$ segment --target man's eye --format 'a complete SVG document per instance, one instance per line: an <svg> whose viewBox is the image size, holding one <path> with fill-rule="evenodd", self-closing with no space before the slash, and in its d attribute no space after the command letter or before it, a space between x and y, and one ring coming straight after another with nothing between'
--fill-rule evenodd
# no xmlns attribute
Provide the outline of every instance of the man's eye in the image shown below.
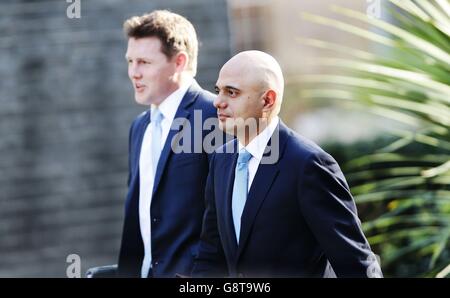
<svg viewBox="0 0 450 298"><path fill-rule="evenodd" d="M237 92L233 90L229 90L228 92L229 96L234 97L237 95Z"/></svg>
<svg viewBox="0 0 450 298"><path fill-rule="evenodd" d="M215 90L216 95L217 94L221 93L220 92L220 91L217 87Z"/></svg>

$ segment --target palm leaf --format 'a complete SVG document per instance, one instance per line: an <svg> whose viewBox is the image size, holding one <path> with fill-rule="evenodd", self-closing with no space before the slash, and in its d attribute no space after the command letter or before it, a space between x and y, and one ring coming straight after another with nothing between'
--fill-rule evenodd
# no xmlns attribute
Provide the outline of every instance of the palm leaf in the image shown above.
<svg viewBox="0 0 450 298"><path fill-rule="evenodd" d="M324 41L309 39L298 39L304 44L333 53L346 54L347 58L337 58L333 56L323 56L314 63L330 68L330 74L314 74L291 79L308 85L301 92L302 98L332 100L360 112L367 112L394 120L409 128L393 128L388 132L396 138L389 144L379 148L375 153L354 158L344 163L343 167L358 206L364 210L373 210L363 222L363 228L367 235L370 243L380 250L383 264L390 270L388 274L396 275L396 266L416 266L415 276L447 276L450 271L450 246L449 242L450 228L450 3L446 0L388 0L393 5L385 9L397 23L393 24L343 7L332 6L332 10L340 15L365 24L368 29L331 18L304 13L303 17L312 22L358 36L387 49L387 56ZM419 156L409 153L408 148L421 145L425 153ZM428 262L425 269L418 261L423 259ZM418 264L411 264L411 260L417 260ZM376 34L370 27L378 29Z"/></svg>

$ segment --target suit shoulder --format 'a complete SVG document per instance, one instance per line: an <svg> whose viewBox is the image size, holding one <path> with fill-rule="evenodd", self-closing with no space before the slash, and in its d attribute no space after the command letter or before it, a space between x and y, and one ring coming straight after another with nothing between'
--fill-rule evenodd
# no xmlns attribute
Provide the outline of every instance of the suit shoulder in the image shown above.
<svg viewBox="0 0 450 298"><path fill-rule="evenodd" d="M237 143L237 139L234 139L230 141L219 147L215 149L214 154L214 155L225 156L230 156L230 154L232 154L236 153Z"/></svg>
<svg viewBox="0 0 450 298"><path fill-rule="evenodd" d="M294 156L303 160L308 160L316 158L324 159L333 158L328 153L313 141L301 135L290 129L289 130L289 136L290 134L289 142L287 146L288 155Z"/></svg>
<svg viewBox="0 0 450 298"><path fill-rule="evenodd" d="M146 116L149 116L149 111L147 110L145 111L144 111L135 117L134 122L138 122L143 120Z"/></svg>
<svg viewBox="0 0 450 298"><path fill-rule="evenodd" d="M149 112L148 110L143 112L137 116L135 118L132 122L131 124L130 131L133 131L138 127L144 123L148 120L149 122Z"/></svg>
<svg viewBox="0 0 450 298"><path fill-rule="evenodd" d="M149 110L147 110L141 113L137 116L135 118L133 121L133 125L136 124L144 122L146 119L150 117L149 112Z"/></svg>
<svg viewBox="0 0 450 298"><path fill-rule="evenodd" d="M215 100L216 95L209 91L204 89L200 89L200 91L199 98L204 101L210 103L208 104L213 104L214 98Z"/></svg>
<svg viewBox="0 0 450 298"><path fill-rule="evenodd" d="M216 117L217 113L213 103L215 98L214 94L206 90L202 89L200 89L200 91L194 106L195 109L200 109L209 116L213 116Z"/></svg>

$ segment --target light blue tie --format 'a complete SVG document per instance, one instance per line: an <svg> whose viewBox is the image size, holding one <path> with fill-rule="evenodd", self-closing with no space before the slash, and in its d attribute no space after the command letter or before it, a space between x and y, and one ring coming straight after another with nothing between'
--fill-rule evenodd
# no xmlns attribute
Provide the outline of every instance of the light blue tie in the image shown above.
<svg viewBox="0 0 450 298"><path fill-rule="evenodd" d="M161 122L164 118L159 109L155 108L152 112L151 116L152 138L151 143L152 165L153 175L155 176L158 163L161 152L161 143L162 133Z"/></svg>
<svg viewBox="0 0 450 298"><path fill-rule="evenodd" d="M248 182L249 178L248 163L252 156L249 152L244 149L242 149L239 154L235 170L235 176L233 189L232 200L232 212L235 231L238 245L239 243L240 232L241 224L241 218L246 201L247 197L248 189Z"/></svg>

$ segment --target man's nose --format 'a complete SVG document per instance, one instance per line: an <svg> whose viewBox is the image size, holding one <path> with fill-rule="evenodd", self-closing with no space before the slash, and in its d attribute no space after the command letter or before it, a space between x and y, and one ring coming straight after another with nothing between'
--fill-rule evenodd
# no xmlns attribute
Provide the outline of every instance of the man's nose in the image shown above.
<svg viewBox="0 0 450 298"><path fill-rule="evenodd" d="M137 64L133 63L129 65L129 71L130 77L135 78L133 79L138 79L142 77L142 73L141 73Z"/></svg>
<svg viewBox="0 0 450 298"><path fill-rule="evenodd" d="M219 95L218 94L214 101L214 105L216 109L225 109L227 106L227 104L225 100Z"/></svg>

